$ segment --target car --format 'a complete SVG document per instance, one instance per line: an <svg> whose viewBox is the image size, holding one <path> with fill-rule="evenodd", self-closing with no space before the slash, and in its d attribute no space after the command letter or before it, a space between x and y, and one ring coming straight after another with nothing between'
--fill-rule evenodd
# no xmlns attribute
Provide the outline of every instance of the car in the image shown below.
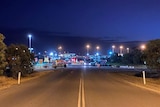
<svg viewBox="0 0 160 107"><path fill-rule="evenodd" d="M52 67L56 69L58 67L62 67L66 68L67 66L65 61L60 59L53 61L53 63Z"/></svg>

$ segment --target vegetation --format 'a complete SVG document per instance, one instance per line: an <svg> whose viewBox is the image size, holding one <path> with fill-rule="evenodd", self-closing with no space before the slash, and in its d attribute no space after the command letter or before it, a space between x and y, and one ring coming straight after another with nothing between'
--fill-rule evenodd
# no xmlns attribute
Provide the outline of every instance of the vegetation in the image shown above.
<svg viewBox="0 0 160 107"><path fill-rule="evenodd" d="M122 60L123 58L122 63L127 64L128 64L131 65L129 64L134 65L140 65L144 64L143 58L142 60L143 55L141 51L142 50L134 49L129 53L123 55L125 56L123 56Z"/></svg>
<svg viewBox="0 0 160 107"><path fill-rule="evenodd" d="M114 53L109 59L108 61L111 63L115 63L119 65L142 65L143 63L143 61L142 56L143 56L141 51L137 49L132 50L130 53L128 53L124 54L123 56L119 55L117 54L119 53Z"/></svg>
<svg viewBox="0 0 160 107"><path fill-rule="evenodd" d="M2 75L5 68L7 64L5 56L5 49L7 48L4 42L3 42L5 38L3 35L3 34L0 33L0 75Z"/></svg>
<svg viewBox="0 0 160 107"><path fill-rule="evenodd" d="M148 68L154 69L156 70L160 70L160 39L156 39L158 40L152 40L148 42L145 49L144 50L140 50L136 49L133 50L129 53L123 55L123 56L117 54L119 53L115 53L108 59L109 63L115 63L119 65L124 65L122 64L129 65L139 65L146 64Z"/></svg>
<svg viewBox="0 0 160 107"><path fill-rule="evenodd" d="M119 54L118 56L118 53L113 53L115 54L112 54L110 58L109 57L108 62L113 63L121 63L122 62L122 58Z"/></svg>
<svg viewBox="0 0 160 107"><path fill-rule="evenodd" d="M26 76L24 75L28 74L32 72L32 65L31 61L32 62L34 57L33 57L32 53L31 55L28 49L25 45L15 45L13 44L9 46L8 47L6 51L6 57L8 64L8 65L10 69L10 73L9 73L12 77L17 78L18 71L19 72L23 73L22 74L22 76Z"/></svg>
<svg viewBox="0 0 160 107"><path fill-rule="evenodd" d="M146 48L144 52L145 57L144 58L148 67L152 69L160 70L160 39L156 39L158 40L153 40L149 41L149 42L146 46Z"/></svg>
<svg viewBox="0 0 160 107"><path fill-rule="evenodd" d="M13 44L7 47L5 43L3 42L5 38L6 37L2 35L4 34L0 34L0 75L4 74L8 76L13 76L11 77L17 78L18 71L19 72L21 72L23 77L24 76L27 74L31 73L32 71L32 63L34 59L34 55L30 53L27 47L28 46L22 45L15 45Z"/></svg>

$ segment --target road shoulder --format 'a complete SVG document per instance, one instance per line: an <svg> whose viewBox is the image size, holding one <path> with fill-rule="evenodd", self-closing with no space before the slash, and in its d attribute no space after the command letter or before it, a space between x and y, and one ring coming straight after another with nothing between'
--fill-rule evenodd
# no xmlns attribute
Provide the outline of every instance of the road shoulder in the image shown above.
<svg viewBox="0 0 160 107"><path fill-rule="evenodd" d="M17 80L12 78L13 77L0 76L0 90L2 90L10 87L14 85L17 85ZM36 71L33 73L25 77L21 78L21 83L29 81L34 79L39 78L51 72L52 71L48 70L46 71Z"/></svg>
<svg viewBox="0 0 160 107"><path fill-rule="evenodd" d="M158 78L146 78L146 85L143 84L143 80L142 77L138 77L134 76L134 73L114 73L114 77L117 79L122 81L133 86L134 86L147 90L154 92L158 94L160 94L160 79Z"/></svg>

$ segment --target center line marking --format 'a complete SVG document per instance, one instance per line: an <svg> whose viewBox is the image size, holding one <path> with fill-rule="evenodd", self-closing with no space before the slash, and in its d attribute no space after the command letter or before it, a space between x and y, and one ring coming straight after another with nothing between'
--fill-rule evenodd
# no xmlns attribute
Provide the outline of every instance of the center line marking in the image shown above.
<svg viewBox="0 0 160 107"><path fill-rule="evenodd" d="M82 74L82 77L80 79L79 86L78 99L78 107L85 107L85 98L84 85L84 79Z"/></svg>
<svg viewBox="0 0 160 107"><path fill-rule="evenodd" d="M80 80L79 87L78 100L78 107L81 107L81 85L82 87L81 81L81 77Z"/></svg>
<svg viewBox="0 0 160 107"><path fill-rule="evenodd" d="M84 79L82 79L82 107L85 107L85 98L84 85Z"/></svg>

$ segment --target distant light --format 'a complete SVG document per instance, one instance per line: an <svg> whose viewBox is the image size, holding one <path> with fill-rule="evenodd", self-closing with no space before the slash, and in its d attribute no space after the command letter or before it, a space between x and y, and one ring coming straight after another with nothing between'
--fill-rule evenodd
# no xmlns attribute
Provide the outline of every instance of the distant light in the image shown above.
<svg viewBox="0 0 160 107"><path fill-rule="evenodd" d="M87 46L86 44L86 48L89 49L90 47L89 43Z"/></svg>
<svg viewBox="0 0 160 107"><path fill-rule="evenodd" d="M30 38L33 36L30 34L27 36Z"/></svg>
<svg viewBox="0 0 160 107"><path fill-rule="evenodd" d="M38 54L40 55L42 53L39 52Z"/></svg>
<svg viewBox="0 0 160 107"><path fill-rule="evenodd" d="M145 44L141 45L141 49L143 50L147 47L144 45Z"/></svg>
<svg viewBox="0 0 160 107"><path fill-rule="evenodd" d="M101 48L98 46L95 48L98 50Z"/></svg>
<svg viewBox="0 0 160 107"><path fill-rule="evenodd" d="M57 52L56 54L55 52L55 56L58 56Z"/></svg>
<svg viewBox="0 0 160 107"><path fill-rule="evenodd" d="M62 50L62 46L59 46L58 49L61 50Z"/></svg>
<svg viewBox="0 0 160 107"><path fill-rule="evenodd" d="M97 51L96 55L98 56L99 54Z"/></svg>
<svg viewBox="0 0 160 107"><path fill-rule="evenodd" d="M123 49L123 46L121 44L120 49Z"/></svg>
<svg viewBox="0 0 160 107"><path fill-rule="evenodd" d="M110 50L109 54L111 55L112 53Z"/></svg>
<svg viewBox="0 0 160 107"><path fill-rule="evenodd" d="M113 50L115 47L115 45L112 45Z"/></svg>
<svg viewBox="0 0 160 107"><path fill-rule="evenodd" d="M50 56L53 56L53 52L52 53L51 51Z"/></svg>
<svg viewBox="0 0 160 107"><path fill-rule="evenodd" d="M58 54L58 56L63 57L63 54Z"/></svg>

